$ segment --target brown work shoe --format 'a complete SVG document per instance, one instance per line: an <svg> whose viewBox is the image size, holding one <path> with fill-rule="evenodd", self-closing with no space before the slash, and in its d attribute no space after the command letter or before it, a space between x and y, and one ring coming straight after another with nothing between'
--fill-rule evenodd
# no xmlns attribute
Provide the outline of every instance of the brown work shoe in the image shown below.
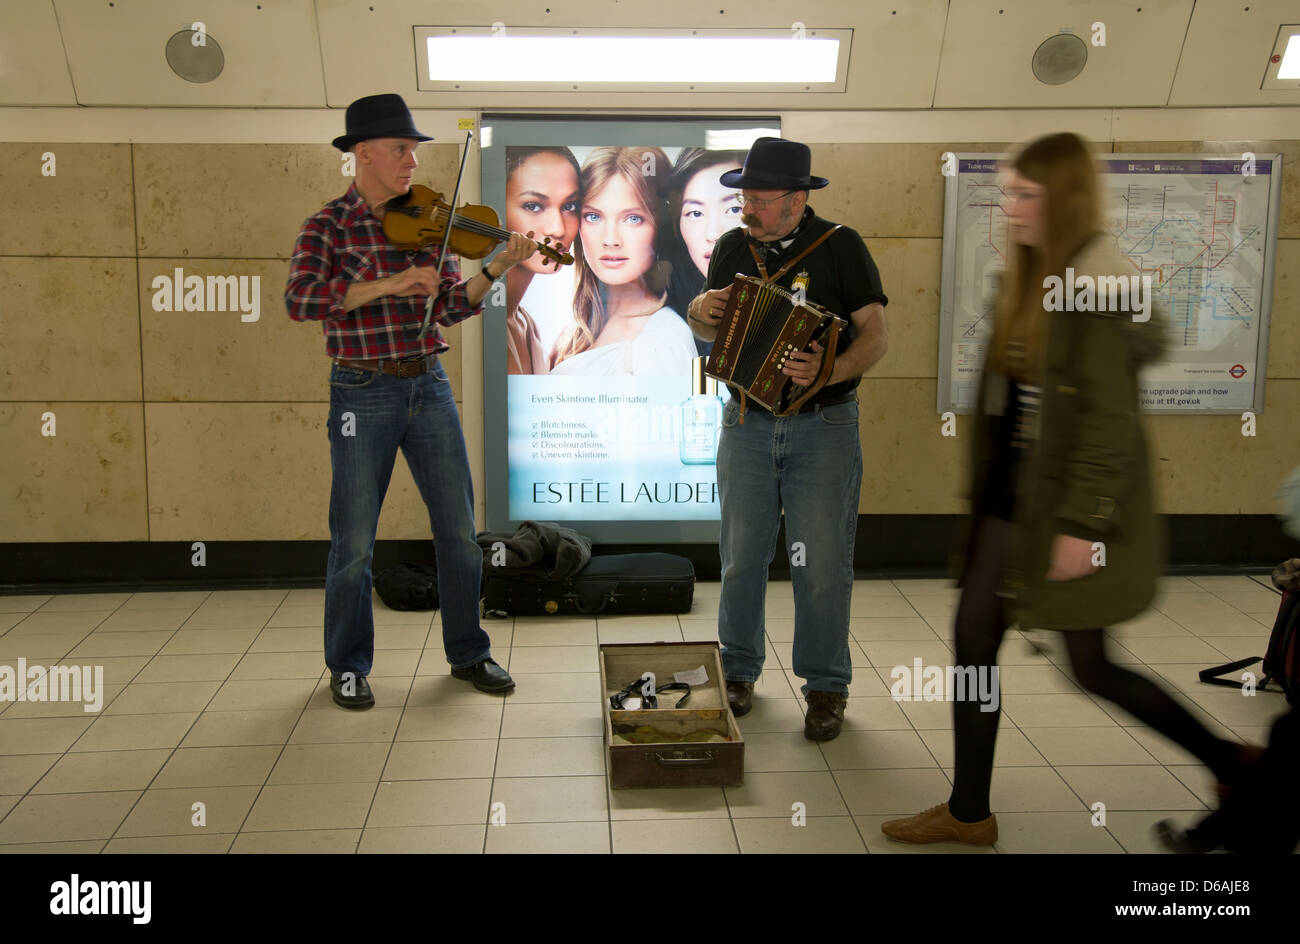
<svg viewBox="0 0 1300 944"><path fill-rule="evenodd" d="M754 687L754 682L727 680L726 689L728 701L734 716L738 718L748 713L752 707L752 694Z"/></svg>
<svg viewBox="0 0 1300 944"><path fill-rule="evenodd" d="M974 823L964 823L951 816L946 802L911 817L887 821L881 824L881 830L886 836L899 841L915 843L956 842L987 846L992 845L998 840L998 829L995 815L990 815L987 819Z"/></svg>
<svg viewBox="0 0 1300 944"><path fill-rule="evenodd" d="M805 738L816 741L829 741L838 736L842 726L847 698L844 694L824 691L809 691L806 696L808 707L805 718Z"/></svg>

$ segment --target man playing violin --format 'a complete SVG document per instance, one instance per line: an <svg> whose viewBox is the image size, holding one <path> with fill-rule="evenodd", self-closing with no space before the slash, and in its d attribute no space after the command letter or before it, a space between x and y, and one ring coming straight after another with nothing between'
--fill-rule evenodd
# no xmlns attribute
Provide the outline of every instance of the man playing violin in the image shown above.
<svg viewBox="0 0 1300 944"><path fill-rule="evenodd" d="M324 646L334 702L345 708L364 709L375 704L369 682L374 646L371 563L380 510L400 448L429 511L437 558L443 644L452 675L472 682L480 691L505 694L516 686L509 674L492 660L489 637L478 623L482 553L476 542L471 477L463 435L450 384L438 356L449 349L437 325L451 326L480 312L491 283L536 251L533 240L512 232L506 247L470 279L461 281L457 257L449 253L439 273L438 247L407 252L391 245L381 228L387 202L408 192L417 163L415 146L433 139L418 132L402 97L389 94L360 98L346 109L346 134L332 141L335 147L356 154L356 180L347 192L305 222L295 244L285 298L289 316L296 321L321 320L331 364L328 430L333 471L329 513L331 543L326 576ZM428 296L432 296L432 328L420 339Z"/></svg>

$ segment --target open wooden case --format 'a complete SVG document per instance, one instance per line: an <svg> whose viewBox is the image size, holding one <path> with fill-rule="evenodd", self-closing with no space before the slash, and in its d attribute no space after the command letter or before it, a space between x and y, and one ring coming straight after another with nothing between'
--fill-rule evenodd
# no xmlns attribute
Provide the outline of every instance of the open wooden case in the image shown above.
<svg viewBox="0 0 1300 944"><path fill-rule="evenodd" d="M650 644L606 644L599 646L605 736L612 788L672 786L734 786L743 783L744 741L727 701L719 645L715 642L663 642ZM646 672L653 672L660 686L673 680L674 673L693 671L702 665L708 674L707 682L692 686L685 708L675 707L685 693L674 691L658 695L659 708L614 710L610 699ZM706 742L683 739L710 737Z"/></svg>

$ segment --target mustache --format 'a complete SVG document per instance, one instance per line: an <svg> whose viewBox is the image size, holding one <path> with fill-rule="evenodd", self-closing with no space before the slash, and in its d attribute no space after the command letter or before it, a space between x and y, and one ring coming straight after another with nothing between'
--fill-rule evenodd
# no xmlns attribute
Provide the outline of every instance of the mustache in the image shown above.
<svg viewBox="0 0 1300 944"><path fill-rule="evenodd" d="M755 216L751 214L742 215L742 223L747 226L756 226L760 225L760 220Z"/></svg>

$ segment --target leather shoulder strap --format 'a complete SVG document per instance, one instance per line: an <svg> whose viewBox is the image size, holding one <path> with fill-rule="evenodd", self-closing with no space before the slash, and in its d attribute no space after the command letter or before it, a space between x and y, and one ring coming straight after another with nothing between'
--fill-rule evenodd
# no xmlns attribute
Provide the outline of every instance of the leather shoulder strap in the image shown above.
<svg viewBox="0 0 1300 944"><path fill-rule="evenodd" d="M777 272L770 277L769 281L776 282L782 277L798 262L810 253L839 229L844 224L836 224L811 243L802 251L788 262Z"/></svg>

